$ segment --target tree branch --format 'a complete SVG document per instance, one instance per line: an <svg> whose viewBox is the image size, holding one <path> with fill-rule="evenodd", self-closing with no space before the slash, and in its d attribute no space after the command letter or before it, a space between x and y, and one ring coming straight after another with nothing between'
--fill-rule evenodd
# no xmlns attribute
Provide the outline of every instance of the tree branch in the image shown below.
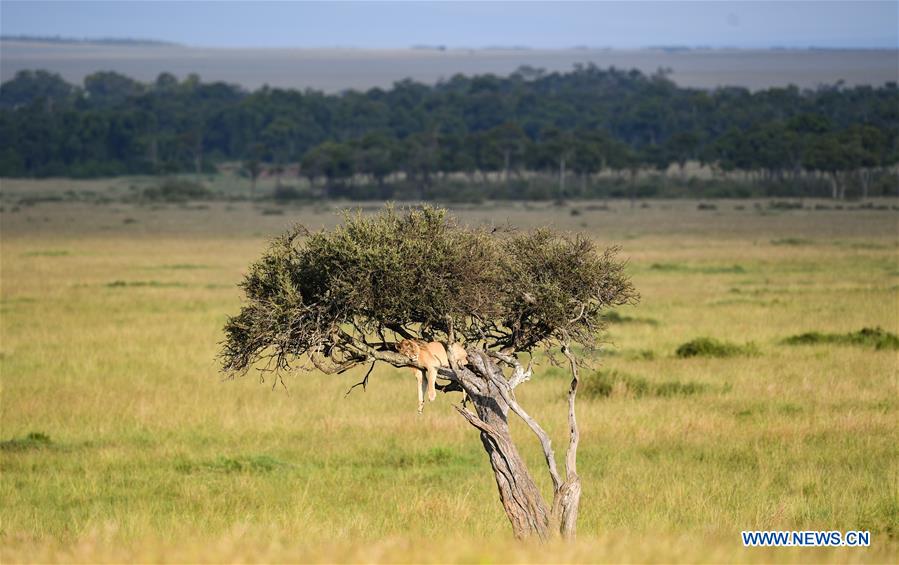
<svg viewBox="0 0 899 565"><path fill-rule="evenodd" d="M345 398L351 393L353 389L360 385L363 387L363 391L366 391L368 379L373 370L375 366L375 362L374 360L366 373L364 378L359 382L353 385L349 388L345 394Z"/></svg>
<svg viewBox="0 0 899 565"><path fill-rule="evenodd" d="M577 468L576 463L579 440L579 431L576 419L575 410L575 403L579 382L578 369L576 360L574 355L571 351L569 345L566 341L562 348L563 353L569 361L572 378L568 395L570 436L568 450L566 456L566 472L569 480L577 476Z"/></svg>
<svg viewBox="0 0 899 565"><path fill-rule="evenodd" d="M521 365L515 356L498 351L485 351L488 355L503 362L514 369L513 375L509 378L508 383L509 388L513 390L521 383L529 381L532 374L532 366L530 361L527 370L523 369Z"/></svg>

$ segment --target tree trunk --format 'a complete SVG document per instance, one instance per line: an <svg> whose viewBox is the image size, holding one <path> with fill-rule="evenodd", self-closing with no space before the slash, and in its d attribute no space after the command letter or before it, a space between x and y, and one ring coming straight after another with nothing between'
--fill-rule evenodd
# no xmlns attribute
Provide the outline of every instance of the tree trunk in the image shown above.
<svg viewBox="0 0 899 565"><path fill-rule="evenodd" d="M544 541L551 537L550 521L551 515L533 479L512 440L508 426L509 404L500 388L506 382L499 367L481 351L472 350L469 354L469 361L474 370L461 369L456 374L462 387L475 408L476 413L460 407L456 408L470 423L480 431L480 438L489 458L504 509L512 525L514 534L519 539L534 537Z"/></svg>
<svg viewBox="0 0 899 565"><path fill-rule="evenodd" d="M559 181L559 199L564 198L565 187L566 167L566 160L564 155L560 158Z"/></svg>
<svg viewBox="0 0 899 565"><path fill-rule="evenodd" d="M860 182L862 189L862 200L867 201L869 193L869 186L870 180L869 171L866 169L859 170Z"/></svg>
<svg viewBox="0 0 899 565"><path fill-rule="evenodd" d="M504 159L503 180L506 187L508 187L509 180L510 160L510 150L505 149L503 153Z"/></svg>
<svg viewBox="0 0 899 565"><path fill-rule="evenodd" d="M540 425L518 404L514 394L515 387L530 378L530 368L526 372L513 357L494 352L489 353L515 368L515 374L507 380L499 367L487 353L473 348L468 351L469 368L460 368L451 360L454 376L454 384L458 384L475 407L476 414L461 406L455 408L479 431L482 443L491 463L503 507L512 525L515 536L520 539L535 537L544 542L559 533L570 539L575 538L581 489L576 463L579 434L575 414L575 399L578 386L577 365L567 344L562 350L571 363L572 380L568 395L570 436L566 459L566 479L563 483L559 476L550 439ZM508 424L508 415L510 410L520 417L539 439L553 484L553 507L548 508L510 435Z"/></svg>

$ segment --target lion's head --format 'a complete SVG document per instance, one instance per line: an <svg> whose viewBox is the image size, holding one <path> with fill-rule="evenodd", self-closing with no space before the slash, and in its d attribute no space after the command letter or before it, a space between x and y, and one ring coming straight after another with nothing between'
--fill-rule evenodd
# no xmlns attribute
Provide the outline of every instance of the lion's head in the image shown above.
<svg viewBox="0 0 899 565"><path fill-rule="evenodd" d="M420 345L414 340L405 339L400 342L397 347L397 352L410 358L414 361L417 361L420 350Z"/></svg>

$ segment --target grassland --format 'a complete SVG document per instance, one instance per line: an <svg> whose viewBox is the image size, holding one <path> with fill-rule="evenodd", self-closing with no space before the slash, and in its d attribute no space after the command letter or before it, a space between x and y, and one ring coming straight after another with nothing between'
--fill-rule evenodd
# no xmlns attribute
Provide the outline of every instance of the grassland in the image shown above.
<svg viewBox="0 0 899 565"><path fill-rule="evenodd" d="M0 216L2 412L0 416L0 561L123 561L581 561L895 562L899 554L899 392L896 350L837 343L786 345L783 339L810 331L839 335L873 326L899 333L898 212L891 210L771 210L744 202L718 202L716 210L698 210L695 202L651 202L648 209L611 201L609 211L578 205L486 206L456 210L467 223L508 222L524 228L549 222L622 247L643 302L617 312L598 360L611 386L580 399L582 503L578 543L535 546L513 542L477 435L451 408L458 398L442 396L417 417L414 387L406 374L384 366L374 371L368 391L343 394L361 375L298 374L287 379L289 392L253 378L222 382L215 360L222 323L240 305L237 283L268 237L296 220L315 228L337 222L329 206L280 208L246 203L152 206L47 202L13 209L7 200ZM871 530L870 549L746 549L739 540L743 529ZM518 396L560 445L565 441L565 373L544 363ZM752 355L678 358L677 347L701 336L752 348ZM539 448L524 426L513 430L547 492Z"/></svg>

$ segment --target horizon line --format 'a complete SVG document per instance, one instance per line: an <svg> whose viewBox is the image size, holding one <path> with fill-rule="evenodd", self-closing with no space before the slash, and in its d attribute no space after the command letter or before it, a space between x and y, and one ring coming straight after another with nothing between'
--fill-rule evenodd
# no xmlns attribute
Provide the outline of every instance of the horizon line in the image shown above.
<svg viewBox="0 0 899 565"><path fill-rule="evenodd" d="M540 51L615 50L622 51L645 50L663 51L712 50L760 50L805 51L809 50L830 51L864 51L887 50L899 51L899 45L877 46L835 46L810 44L802 46L794 46L775 44L759 46L721 45L701 44L670 44L631 46L597 45L545 46L514 45L485 45L477 46L434 44L415 44L399 46L325 45L213 45L191 44L159 39L135 37L79 37L54 35L0 34L0 41L12 42L98 44L132 44L136 46L173 47L193 49L248 49L271 50L283 49L388 51L393 50L434 51Z"/></svg>

